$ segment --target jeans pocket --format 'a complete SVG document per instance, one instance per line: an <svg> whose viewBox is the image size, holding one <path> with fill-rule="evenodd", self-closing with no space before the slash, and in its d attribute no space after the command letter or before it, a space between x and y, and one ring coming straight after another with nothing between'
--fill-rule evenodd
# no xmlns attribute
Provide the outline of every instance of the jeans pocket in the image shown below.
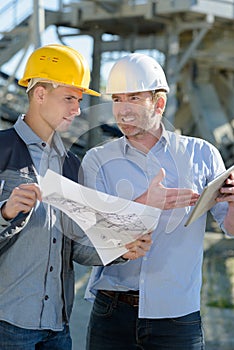
<svg viewBox="0 0 234 350"><path fill-rule="evenodd" d="M114 307L113 306L113 300L109 300L109 298L99 293L98 294L95 299L92 311L93 315L95 315L101 317L109 317L112 315Z"/></svg>
<svg viewBox="0 0 234 350"><path fill-rule="evenodd" d="M201 319L200 312L198 311L179 317L175 318L171 318L171 321L178 325L192 325L199 324L201 323Z"/></svg>

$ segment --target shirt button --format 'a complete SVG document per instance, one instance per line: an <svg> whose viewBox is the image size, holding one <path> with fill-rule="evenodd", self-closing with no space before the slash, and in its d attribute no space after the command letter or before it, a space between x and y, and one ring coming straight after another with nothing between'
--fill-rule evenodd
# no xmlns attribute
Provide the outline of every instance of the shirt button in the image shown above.
<svg viewBox="0 0 234 350"><path fill-rule="evenodd" d="M47 295L46 294L44 299L47 300L49 299L49 296Z"/></svg>
<svg viewBox="0 0 234 350"><path fill-rule="evenodd" d="M46 143L44 142L42 142L42 147L46 147Z"/></svg>
<svg viewBox="0 0 234 350"><path fill-rule="evenodd" d="M53 238L53 242L55 245L56 241L56 238Z"/></svg>
<svg viewBox="0 0 234 350"><path fill-rule="evenodd" d="M50 266L50 272L54 271L53 270L53 266Z"/></svg>

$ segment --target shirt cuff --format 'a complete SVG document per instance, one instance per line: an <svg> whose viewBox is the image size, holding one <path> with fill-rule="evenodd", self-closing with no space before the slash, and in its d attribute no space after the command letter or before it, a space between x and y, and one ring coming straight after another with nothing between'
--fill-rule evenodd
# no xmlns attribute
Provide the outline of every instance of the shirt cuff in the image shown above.
<svg viewBox="0 0 234 350"><path fill-rule="evenodd" d="M0 204L0 227L5 228L11 225L11 221L7 220L4 219L2 215L1 209L2 207L6 202L6 199L5 201L1 201Z"/></svg>
<svg viewBox="0 0 234 350"><path fill-rule="evenodd" d="M122 264L126 263L130 261L130 259L126 259L121 256L121 257L118 258L113 261L109 264L107 264L107 266L115 264Z"/></svg>

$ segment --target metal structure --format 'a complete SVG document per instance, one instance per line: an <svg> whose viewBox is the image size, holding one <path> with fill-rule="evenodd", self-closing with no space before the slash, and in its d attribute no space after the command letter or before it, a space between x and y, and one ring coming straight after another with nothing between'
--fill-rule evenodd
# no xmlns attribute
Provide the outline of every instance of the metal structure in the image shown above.
<svg viewBox="0 0 234 350"><path fill-rule="evenodd" d="M56 10L42 9L41 0L33 0L34 7L18 22L2 34L0 42L1 51L0 60L0 67L22 48L27 48L30 42L38 45L44 17L43 29L53 24L57 27L58 38L66 44L66 37L73 36L89 35L93 38L93 44L92 88L99 90L100 86L100 69L104 59L113 59L124 52L131 52L139 50L156 50L162 53L165 58L164 66L171 89L167 105L166 116L173 125L184 134L197 136L206 139L219 148L227 166L234 163L234 53L234 0L127 0L107 0L65 1L60 0ZM5 1L15 7L24 0ZM65 35L60 31L61 27L72 28ZM98 103L98 100L91 100L91 104ZM34 33L34 37L28 35L30 31Z"/></svg>

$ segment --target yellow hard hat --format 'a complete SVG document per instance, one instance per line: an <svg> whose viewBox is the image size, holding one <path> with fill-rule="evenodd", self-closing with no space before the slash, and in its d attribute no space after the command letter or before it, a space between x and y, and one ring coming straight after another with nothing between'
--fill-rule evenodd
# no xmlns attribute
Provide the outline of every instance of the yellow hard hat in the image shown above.
<svg viewBox="0 0 234 350"><path fill-rule="evenodd" d="M63 85L67 85L81 89L84 93L96 96L100 96L100 93L93 90L89 89L90 77L90 72L88 64L84 57L79 52L72 48L64 45L56 44L50 44L36 49L30 56L27 62L24 73L23 78L18 81L18 84L22 86L27 87L30 80L34 78L39 78L43 80L50 81Z"/></svg>

